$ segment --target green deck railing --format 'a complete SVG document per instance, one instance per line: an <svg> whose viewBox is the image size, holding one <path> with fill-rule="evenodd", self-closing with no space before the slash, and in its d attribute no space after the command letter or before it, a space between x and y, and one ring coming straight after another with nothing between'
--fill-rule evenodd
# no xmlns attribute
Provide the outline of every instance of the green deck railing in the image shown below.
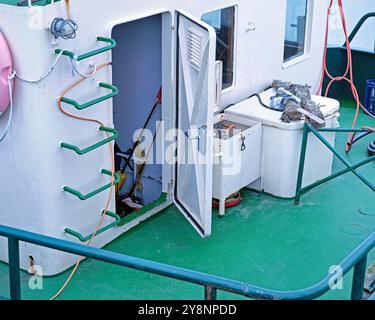
<svg viewBox="0 0 375 320"><path fill-rule="evenodd" d="M68 149L73 151L79 155L84 155L100 147L117 139L119 135L117 130L110 128L104 127L100 127L99 130L103 132L111 133L113 135L109 137L86 148L82 149L81 149L77 146L70 144L69 144L62 142L59 147L63 148Z"/></svg>
<svg viewBox="0 0 375 320"><path fill-rule="evenodd" d="M295 198L295 205L299 204L301 196L305 193L319 186L345 174L351 172L372 190L375 192L375 185L360 173L356 170L359 168L371 162L375 162L375 156L372 156L355 164L352 164L341 155L329 142L321 133L325 132L346 133L361 133L359 132L367 133L371 130L364 129L328 128L316 129L309 124L305 124L303 135L299 169L298 173L297 186ZM316 137L346 166L346 168L335 173L308 186L302 187L303 178L304 174L308 140L310 132Z"/></svg>
<svg viewBox="0 0 375 320"><path fill-rule="evenodd" d="M98 36L97 39L98 42L108 43L108 45L104 47L96 49L92 51L79 55L77 55L73 52L68 50L56 49L55 48L55 53L59 55L62 51L62 55L68 56L72 59L79 61L89 58L94 56L111 50L117 46L117 44L115 40L114 39L100 36Z"/></svg>
<svg viewBox="0 0 375 320"><path fill-rule="evenodd" d="M107 211L104 215L111 217L115 219L115 221L102 228L98 230L95 234L97 236L117 226L121 223L121 217L115 213L113 212ZM69 228L65 228L64 231L68 234L78 239L82 242L85 243L87 242L93 237L94 233L89 234L91 235L84 236L80 233L76 231ZM102 214L104 214L105 213L103 211Z"/></svg>
<svg viewBox="0 0 375 320"><path fill-rule="evenodd" d="M181 268L121 254L76 243L70 242L4 226L0 226L0 236L8 238L10 300L21 300L20 256L19 245L20 241L60 251L85 257L132 269L198 285L204 287L204 296L206 300L216 300L218 291L220 290L253 299L270 300L300 300L315 299L320 297L332 289L332 284L342 280L340 273L328 274L319 282L311 287L302 290L292 291L279 291L262 288L247 283ZM364 290L367 259L368 254L375 246L375 231L337 266L342 269L342 276L346 275L354 268L351 296L351 300L362 300L364 296Z"/></svg>
<svg viewBox="0 0 375 320"><path fill-rule="evenodd" d="M119 95L119 90L116 86L109 84L100 82L99 85L100 88L104 88L112 91L111 92L111 93L87 102L82 104L81 104L75 100L69 98L63 97L62 96L61 101L67 104L69 104L73 106L78 110L83 110L99 103L107 100Z"/></svg>
<svg viewBox="0 0 375 320"><path fill-rule="evenodd" d="M355 72L354 82L361 100L364 103L366 85L366 81L374 77L373 68L369 67L375 64L375 42L374 44L374 48L369 47L368 49L356 47L352 47L353 68ZM345 44L328 48L327 59L327 68L332 71L333 74L344 74L347 67L347 61L346 42ZM340 97L343 99L353 100L353 95L351 89L344 80L343 82L338 82L333 86L331 87L330 96L333 97ZM349 36L349 41L352 42L358 34L359 31L367 20L375 17L375 12L369 12L361 18ZM330 79L326 77L323 88L323 92L325 92ZM369 41L372 37L368 37Z"/></svg>
<svg viewBox="0 0 375 320"><path fill-rule="evenodd" d="M349 42L351 43L358 33L366 21L370 18L371 18L375 17L375 12L370 12L363 16L359 21L349 36ZM346 47L346 43L342 46ZM375 46L374 48L374 53L375 51Z"/></svg>
<svg viewBox="0 0 375 320"><path fill-rule="evenodd" d="M64 186L63 189L66 192L80 199L80 200L85 201L97 195L115 185L119 184L121 179L120 175L117 172L113 177L111 171L102 168L101 172L102 174L107 175L115 179L113 183L111 182L85 195L83 194L79 191L68 186Z"/></svg>

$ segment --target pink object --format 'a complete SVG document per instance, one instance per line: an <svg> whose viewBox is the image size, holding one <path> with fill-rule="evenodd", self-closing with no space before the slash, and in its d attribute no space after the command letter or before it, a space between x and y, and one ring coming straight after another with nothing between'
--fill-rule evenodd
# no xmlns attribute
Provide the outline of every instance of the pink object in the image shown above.
<svg viewBox="0 0 375 320"><path fill-rule="evenodd" d="M10 51L6 40L3 34L0 31L0 114L6 111L8 107L10 102L8 76L12 70L12 59Z"/></svg>

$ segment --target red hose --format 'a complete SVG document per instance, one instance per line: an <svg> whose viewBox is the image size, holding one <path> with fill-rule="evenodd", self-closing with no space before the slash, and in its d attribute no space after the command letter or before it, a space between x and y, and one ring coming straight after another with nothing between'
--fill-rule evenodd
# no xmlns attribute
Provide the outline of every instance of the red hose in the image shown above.
<svg viewBox="0 0 375 320"><path fill-rule="evenodd" d="M321 81L318 90L317 95L320 94L322 89L324 80L326 76L329 77L330 81L328 85L325 94L326 98L327 97L331 88L332 84L339 81L344 81L348 82L351 87L352 93L357 105L356 107L356 111L351 128L355 128L358 118L361 107L366 114L370 116L375 119L375 116L365 109L365 107L361 104L357 89L354 83L353 70L352 54L351 49L351 45L349 39L345 15L342 0L338 0L339 11L345 36L346 43L347 59L347 67L344 75L336 77L332 76L328 69L327 64L328 39L329 33L329 20L332 10L334 0L331 0L328 10L327 17L326 27L325 44L323 62L323 67ZM346 151L349 153L352 147L355 134L350 134L347 141L346 147ZM375 132L375 128L363 127L370 130Z"/></svg>
<svg viewBox="0 0 375 320"><path fill-rule="evenodd" d="M227 209L232 208L240 204L242 200L241 193L238 193L236 194L230 198L226 200L225 207ZM215 209L219 209L220 205L218 200L214 200L213 203L212 207Z"/></svg>

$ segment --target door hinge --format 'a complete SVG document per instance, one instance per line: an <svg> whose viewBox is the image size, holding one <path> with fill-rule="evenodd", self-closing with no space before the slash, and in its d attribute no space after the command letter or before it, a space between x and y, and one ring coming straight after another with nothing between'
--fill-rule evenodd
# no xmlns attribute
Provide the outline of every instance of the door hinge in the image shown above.
<svg viewBox="0 0 375 320"><path fill-rule="evenodd" d="M206 151L206 143L207 131L207 127L208 126L204 125L198 128L192 128L186 132L185 133L186 137L191 141L198 140L198 151L205 155Z"/></svg>

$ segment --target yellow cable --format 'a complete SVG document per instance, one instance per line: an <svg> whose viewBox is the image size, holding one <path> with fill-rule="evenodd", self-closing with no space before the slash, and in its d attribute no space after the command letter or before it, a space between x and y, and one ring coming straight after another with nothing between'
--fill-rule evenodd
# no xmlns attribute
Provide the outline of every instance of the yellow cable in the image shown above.
<svg viewBox="0 0 375 320"><path fill-rule="evenodd" d="M92 242L96 236L104 221L110 205L111 203L114 189L115 161L114 151L111 144L109 144L109 149L111 158L112 166L112 184L110 190L108 199L104 210L100 220L90 240L88 241L87 246L90 246ZM71 85L60 94L57 104L60 111L67 116L82 121L91 122L99 124L101 126L105 126L102 122L96 119L81 117L75 115L68 112L63 109L62 104L62 97L68 93L71 90L82 82L88 78L81 78ZM70 275L64 284L61 288L50 300L54 300L60 296L66 288L72 279L81 263L84 257L80 257ZM96 71L98 71L112 64L106 63L99 66ZM109 137L110 133L106 133L107 137Z"/></svg>

